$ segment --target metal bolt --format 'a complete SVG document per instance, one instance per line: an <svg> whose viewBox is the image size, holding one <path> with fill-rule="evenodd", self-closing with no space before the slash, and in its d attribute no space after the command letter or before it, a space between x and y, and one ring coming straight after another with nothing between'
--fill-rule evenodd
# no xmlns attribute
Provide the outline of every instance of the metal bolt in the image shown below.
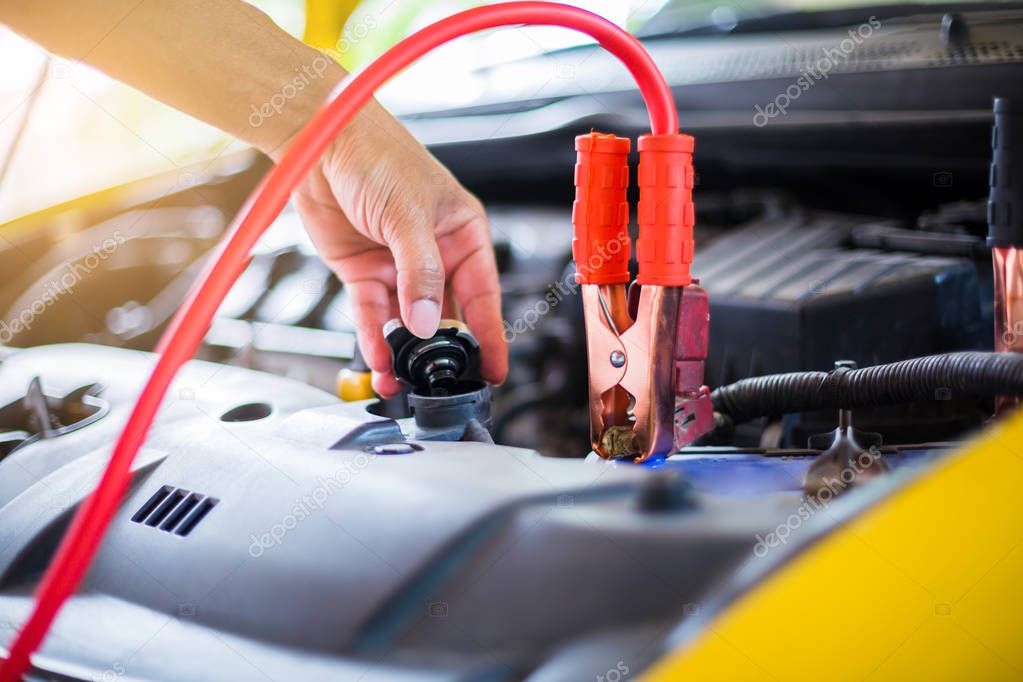
<svg viewBox="0 0 1023 682"><path fill-rule="evenodd" d="M618 350L613 350L610 355L610 362L613 367L617 368L621 368L625 363L626 359L625 355L622 351Z"/></svg>
<svg viewBox="0 0 1023 682"><path fill-rule="evenodd" d="M691 485L688 480L677 471L668 471L662 470L654 473L640 483L637 493L637 505L641 511L653 513L659 512L679 511L696 508L697 501Z"/></svg>

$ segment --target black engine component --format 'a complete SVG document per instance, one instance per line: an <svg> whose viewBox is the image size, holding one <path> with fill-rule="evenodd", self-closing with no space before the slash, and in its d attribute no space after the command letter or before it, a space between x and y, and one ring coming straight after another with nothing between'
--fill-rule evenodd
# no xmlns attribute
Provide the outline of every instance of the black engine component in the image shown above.
<svg viewBox="0 0 1023 682"><path fill-rule="evenodd" d="M445 395L458 391L460 382L479 382L479 344L465 325L452 321L442 321L435 335L428 339L419 338L411 332L396 318L385 325L383 332L392 353L392 365L397 379L419 395Z"/></svg>
<svg viewBox="0 0 1023 682"><path fill-rule="evenodd" d="M863 366L950 351L983 347L989 340L992 321L982 313L980 287L976 264L967 259L844 247L856 229L880 223L856 216L798 212L782 218L763 219L721 237L697 251L693 269L705 284L711 302L710 349L707 364L707 380L712 387L750 376L831 367L836 359L850 359Z"/></svg>
<svg viewBox="0 0 1023 682"><path fill-rule="evenodd" d="M396 318L385 325L384 334L392 353L392 367L398 380L408 388L407 403L416 425L418 438L434 440L472 440L492 442L487 433L491 425L491 389L480 377L480 350L478 342L465 325L457 321L443 320L436 334L428 340L415 336Z"/></svg>
<svg viewBox="0 0 1023 682"><path fill-rule="evenodd" d="M715 409L739 423L764 416L774 416L825 409L850 409L907 403L918 401L946 401L956 395L987 396L1023 394L1023 354L1010 353L961 352L919 358L859 369L839 367L829 372L803 372L755 377L715 389L711 394Z"/></svg>

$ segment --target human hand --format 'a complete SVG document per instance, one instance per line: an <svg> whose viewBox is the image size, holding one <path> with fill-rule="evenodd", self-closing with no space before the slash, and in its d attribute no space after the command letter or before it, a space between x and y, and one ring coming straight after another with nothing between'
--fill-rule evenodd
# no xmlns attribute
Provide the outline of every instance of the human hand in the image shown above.
<svg viewBox="0 0 1023 682"><path fill-rule="evenodd" d="M500 384L507 372L507 345L502 330L499 281L485 212L482 206L411 134L376 102L370 102L342 132L293 195L296 207L322 258L341 279L351 299L360 348L373 374L373 389L387 397L401 390L391 371L391 355L382 333L383 323L399 315L408 329L423 338L434 335L444 307L445 317L453 313L444 303L453 300L481 346L481 370L485 380Z"/></svg>
<svg viewBox="0 0 1023 682"><path fill-rule="evenodd" d="M435 332L448 285L469 326L481 344L483 377L492 382L502 381L507 371L507 345L502 334L499 285L483 206L384 109L372 100L341 133L293 195L302 219L325 260L343 281L351 294L360 347L374 372L374 387L385 396L400 388L390 373L390 355L380 330L384 321L399 315L410 330L424 337ZM347 74L333 59L291 37L250 3L234 0L175 3L140 3L135 0L79 0L53 3L0 2L0 20L54 52L90 64L168 104L235 135L276 158L287 146L281 144L308 122Z"/></svg>

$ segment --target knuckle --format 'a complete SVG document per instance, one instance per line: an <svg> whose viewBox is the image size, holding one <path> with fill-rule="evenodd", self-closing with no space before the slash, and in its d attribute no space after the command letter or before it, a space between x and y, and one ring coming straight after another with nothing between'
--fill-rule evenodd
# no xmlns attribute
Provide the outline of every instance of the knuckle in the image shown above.
<svg viewBox="0 0 1023 682"><path fill-rule="evenodd" d="M413 230L423 228L427 223L427 214L421 203L396 190L389 194L382 207L380 217L382 234L389 241L393 239L399 239Z"/></svg>
<svg viewBox="0 0 1023 682"><path fill-rule="evenodd" d="M471 194L464 193L457 202L450 204L447 216L447 222L450 227L456 229L463 229L467 228L478 231L483 234L489 234L489 222L485 208L479 200Z"/></svg>
<svg viewBox="0 0 1023 682"><path fill-rule="evenodd" d="M487 221L487 214L483 204L476 196L463 189L458 194L454 203L456 211L462 218L468 222L481 222L485 224Z"/></svg>

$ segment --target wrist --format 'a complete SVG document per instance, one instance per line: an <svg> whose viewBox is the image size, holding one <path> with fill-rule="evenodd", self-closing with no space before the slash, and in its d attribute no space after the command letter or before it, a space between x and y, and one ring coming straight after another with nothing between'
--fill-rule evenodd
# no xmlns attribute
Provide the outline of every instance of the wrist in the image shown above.
<svg viewBox="0 0 1023 682"><path fill-rule="evenodd" d="M339 83L347 76L347 72L328 56L311 48L303 50L304 56L303 62L293 68L293 75L274 90L265 94L260 103L250 105L247 123L252 133L249 141L276 162L287 148L289 143L306 124L325 104Z"/></svg>

